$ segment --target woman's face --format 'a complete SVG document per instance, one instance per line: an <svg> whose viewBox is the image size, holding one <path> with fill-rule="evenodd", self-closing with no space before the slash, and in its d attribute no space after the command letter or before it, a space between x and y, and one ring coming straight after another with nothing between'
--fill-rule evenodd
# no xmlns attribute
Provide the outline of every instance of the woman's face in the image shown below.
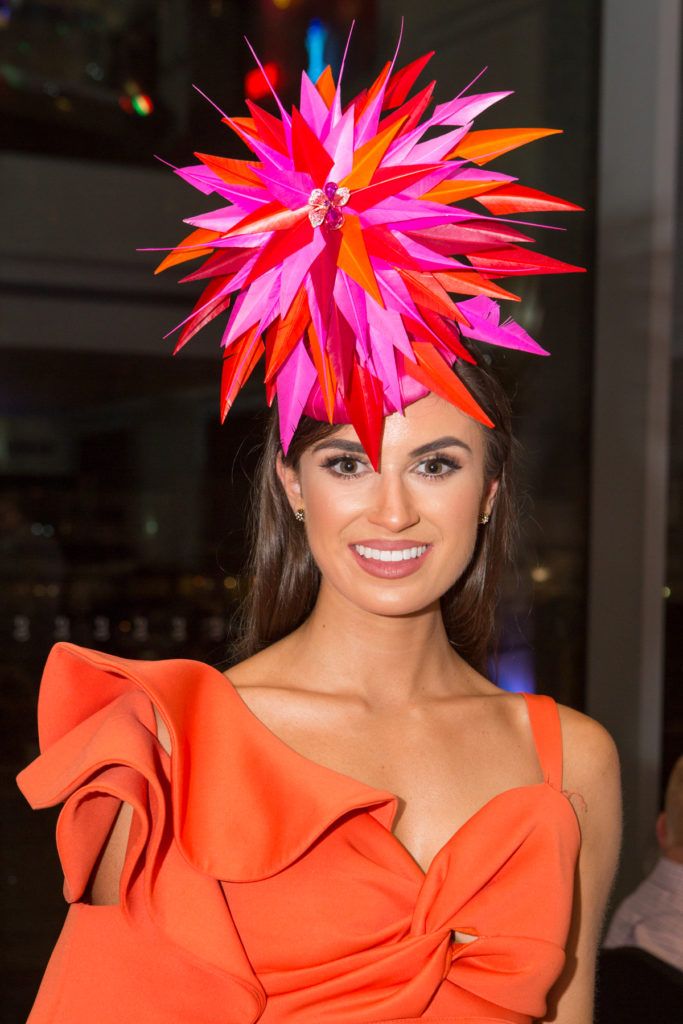
<svg viewBox="0 0 683 1024"><path fill-rule="evenodd" d="M322 575L322 586L330 586L355 605L377 614L408 614L425 608L440 598L467 568L474 550L481 512L490 512L498 482L485 486L484 473L485 444L484 428L438 395L430 394L406 407L404 415L394 414L385 418L379 474L373 469L351 424L343 426L336 434L311 445L301 456L298 473L278 460L277 469L292 509L305 508L305 526L311 551ZM411 556L395 561L397 552Z"/></svg>

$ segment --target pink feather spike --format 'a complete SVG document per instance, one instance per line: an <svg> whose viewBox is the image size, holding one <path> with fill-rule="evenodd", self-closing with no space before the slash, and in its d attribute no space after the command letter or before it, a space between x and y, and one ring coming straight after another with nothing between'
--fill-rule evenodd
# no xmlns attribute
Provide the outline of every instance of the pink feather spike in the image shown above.
<svg viewBox="0 0 683 1024"><path fill-rule="evenodd" d="M267 74L263 65L257 55L249 40L245 36L245 41L271 92L274 98L281 116L287 142L291 142L291 122L288 114L282 103Z"/></svg>
<svg viewBox="0 0 683 1024"><path fill-rule="evenodd" d="M220 232L226 232L230 230L246 216L249 211L244 210L235 206L229 206L188 218L184 221L192 226L199 227Z"/></svg>
<svg viewBox="0 0 683 1024"><path fill-rule="evenodd" d="M338 123L331 131L325 142L326 149L333 155L334 163L329 176L331 180L340 182L350 174L353 167L355 122L354 109L349 109L342 117Z"/></svg>
<svg viewBox="0 0 683 1024"><path fill-rule="evenodd" d="M302 284L312 265L325 247L324 237L321 232L314 232L312 241L301 247L283 260L280 297L280 315L286 316L292 301Z"/></svg>
<svg viewBox="0 0 683 1024"><path fill-rule="evenodd" d="M383 331L378 331L373 327L369 327L372 352L371 362L375 373L384 383L385 394L396 411L402 408L400 386L394 346ZM396 321L400 322L400 318L396 317Z"/></svg>
<svg viewBox="0 0 683 1024"><path fill-rule="evenodd" d="M397 58L402 39L405 19L401 18L401 22L398 41L387 75L377 93L366 107L358 121L356 136L356 145L361 146L379 132L380 114L383 108L385 95L388 83L393 71Z"/></svg>
<svg viewBox="0 0 683 1024"><path fill-rule="evenodd" d="M355 19L351 24L343 53L334 96L326 124L324 130L325 137L333 127L338 123L342 116L341 97L341 85L350 43L355 24Z"/></svg>
<svg viewBox="0 0 683 1024"><path fill-rule="evenodd" d="M376 261L376 275L386 307L400 314L406 314L412 317L419 318L419 313L399 273L390 266L382 261Z"/></svg>
<svg viewBox="0 0 683 1024"><path fill-rule="evenodd" d="M245 132L233 118L224 118L225 122L265 164L269 165L274 169L287 170L290 166L290 158L285 154L264 143L256 136L251 135Z"/></svg>
<svg viewBox="0 0 683 1024"><path fill-rule="evenodd" d="M432 124L463 125L473 120L490 107L501 100L513 94L511 90L491 93L459 97L436 106L432 120Z"/></svg>
<svg viewBox="0 0 683 1024"><path fill-rule="evenodd" d="M390 342L392 347L409 358L414 358L411 345L400 314L394 310L385 310L371 302L368 306L368 318L369 326L374 332L373 336L380 335Z"/></svg>
<svg viewBox="0 0 683 1024"><path fill-rule="evenodd" d="M174 168L176 175L199 191L206 195L210 195L221 182L210 169L202 164L197 164L181 168Z"/></svg>
<svg viewBox="0 0 683 1024"><path fill-rule="evenodd" d="M317 378L317 372L302 340L295 347L279 371L276 388L277 392L280 437L284 453L287 454L291 440L302 414L311 389Z"/></svg>
<svg viewBox="0 0 683 1024"><path fill-rule="evenodd" d="M323 99L306 72L302 70L300 97L300 110L304 119L318 136L321 137L329 112Z"/></svg>
<svg viewBox="0 0 683 1024"><path fill-rule="evenodd" d="M274 198L292 211L308 205L309 197L314 185L313 179L308 172L290 172L274 174L258 167L255 172L264 184L263 194L267 200Z"/></svg>
<svg viewBox="0 0 683 1024"><path fill-rule="evenodd" d="M500 323L500 308L496 302L484 296L479 296L457 304L468 320L471 326L461 325L460 330L465 337L501 347L519 350L540 355L549 355L521 326L511 319Z"/></svg>
<svg viewBox="0 0 683 1024"><path fill-rule="evenodd" d="M445 159L446 155L468 134L473 122L470 122L464 126L445 133L437 138L417 145L413 148L411 155L411 161L418 163L432 162L436 160Z"/></svg>
<svg viewBox="0 0 683 1024"><path fill-rule="evenodd" d="M341 270L337 274L334 287L334 300L338 308L355 333L356 340L366 359L369 355L367 340L368 324L366 302L366 293L360 285Z"/></svg>
<svg viewBox="0 0 683 1024"><path fill-rule="evenodd" d="M260 321L265 311L272 308L274 295L279 292L281 268L278 266L259 278L251 289L246 293L245 300L235 315L229 323L225 336L225 344L228 345L247 330Z"/></svg>

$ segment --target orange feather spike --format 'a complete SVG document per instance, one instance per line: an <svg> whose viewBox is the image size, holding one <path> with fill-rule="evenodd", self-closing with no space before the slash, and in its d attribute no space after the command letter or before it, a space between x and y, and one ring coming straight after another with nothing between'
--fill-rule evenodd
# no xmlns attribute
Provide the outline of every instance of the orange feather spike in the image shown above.
<svg viewBox="0 0 683 1024"><path fill-rule="evenodd" d="M333 424L336 387L336 380L331 362L328 353L322 348L312 321L308 327L309 350L317 372L328 422Z"/></svg>
<svg viewBox="0 0 683 1024"><path fill-rule="evenodd" d="M207 247L205 243L215 240L221 236L221 232L198 228L192 232L167 255L156 268L154 273L158 274L171 267L199 257L212 254L214 250L213 247Z"/></svg>
<svg viewBox="0 0 683 1024"><path fill-rule="evenodd" d="M476 420L489 427L494 427L493 423L454 372L433 346L429 343L413 341L411 345L417 360L417 364L403 357L403 365L406 372L425 386L451 403Z"/></svg>
<svg viewBox="0 0 683 1024"><path fill-rule="evenodd" d="M364 288L380 306L384 305L377 281L367 252L359 219L355 215L347 214L341 229L342 237L337 263L338 267Z"/></svg>
<svg viewBox="0 0 683 1024"><path fill-rule="evenodd" d="M327 65L315 83L316 89L326 104L329 109L334 99L336 88L332 72L330 65Z"/></svg>
<svg viewBox="0 0 683 1024"><path fill-rule="evenodd" d="M561 133L562 129L548 129L518 128L500 130L496 129L475 131L469 132L465 137L444 159L449 159L456 157L467 159L481 166L500 155L542 138Z"/></svg>

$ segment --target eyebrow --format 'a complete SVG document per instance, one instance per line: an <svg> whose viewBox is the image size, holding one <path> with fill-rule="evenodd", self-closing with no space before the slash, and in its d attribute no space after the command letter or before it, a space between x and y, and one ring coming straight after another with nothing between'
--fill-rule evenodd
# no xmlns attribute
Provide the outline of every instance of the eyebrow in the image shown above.
<svg viewBox="0 0 683 1024"><path fill-rule="evenodd" d="M453 436L443 436L418 447L409 452L409 457L414 458L428 453L434 450L453 446L461 448L472 454L472 449L466 442ZM314 453L329 448L339 449L351 453L365 455L365 450L360 443L343 439L336 441L330 439L315 445L312 449Z"/></svg>

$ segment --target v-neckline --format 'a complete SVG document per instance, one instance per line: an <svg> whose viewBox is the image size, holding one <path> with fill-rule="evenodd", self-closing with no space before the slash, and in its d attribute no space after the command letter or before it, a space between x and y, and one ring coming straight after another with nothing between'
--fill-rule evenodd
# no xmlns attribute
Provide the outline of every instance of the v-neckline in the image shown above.
<svg viewBox="0 0 683 1024"><path fill-rule="evenodd" d="M358 789L366 791L372 796L371 803L393 802L393 808L388 825L380 823L400 851L407 857L414 869L418 871L422 880L426 880L435 865L466 828L483 813L502 798L521 792L549 788L558 793L546 779L533 783L519 785L501 791L491 797L468 817L446 840L433 856L427 868L423 867L393 830L399 802L398 795L388 790L374 787L345 773L316 761L298 751L277 734L254 712L241 695L235 684L226 673L208 663L198 662L221 678L254 727L275 744L303 764ZM526 692L521 693L529 715L529 710ZM539 752L534 739L534 746L541 771ZM572 815L578 827L574 813L572 808ZM570 806L569 801L563 800Z"/></svg>

